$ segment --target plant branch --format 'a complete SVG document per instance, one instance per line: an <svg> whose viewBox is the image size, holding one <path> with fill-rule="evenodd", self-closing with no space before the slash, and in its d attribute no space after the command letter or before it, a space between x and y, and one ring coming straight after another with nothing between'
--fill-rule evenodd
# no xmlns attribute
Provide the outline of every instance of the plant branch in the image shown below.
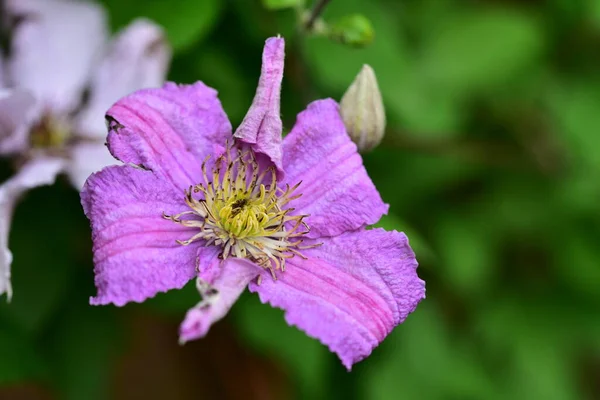
<svg viewBox="0 0 600 400"><path fill-rule="evenodd" d="M326 6L331 0L317 0L316 4L315 5L311 11L310 15L304 26L307 31L310 31L313 27L316 21Z"/></svg>
<svg viewBox="0 0 600 400"><path fill-rule="evenodd" d="M540 170L544 170L525 154L520 153L518 149L505 143L497 142L491 142L479 140L443 138L436 139L432 138L428 139L419 138L404 132L400 132L388 131L382 143L385 147L424 154L455 157L464 161L484 165L514 169L520 170L534 168Z"/></svg>

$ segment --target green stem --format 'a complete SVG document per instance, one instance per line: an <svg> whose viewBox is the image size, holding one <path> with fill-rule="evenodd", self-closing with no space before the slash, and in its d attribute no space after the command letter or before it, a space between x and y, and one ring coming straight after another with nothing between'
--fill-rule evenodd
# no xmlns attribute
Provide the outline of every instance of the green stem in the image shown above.
<svg viewBox="0 0 600 400"><path fill-rule="evenodd" d="M316 21L326 6L331 0L318 0L313 8L307 21L306 20L305 29L309 32L313 27Z"/></svg>

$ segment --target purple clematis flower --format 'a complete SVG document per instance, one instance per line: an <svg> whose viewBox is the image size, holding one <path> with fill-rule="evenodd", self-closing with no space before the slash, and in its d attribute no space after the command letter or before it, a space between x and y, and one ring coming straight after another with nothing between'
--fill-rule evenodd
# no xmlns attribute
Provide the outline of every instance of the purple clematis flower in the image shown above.
<svg viewBox="0 0 600 400"><path fill-rule="evenodd" d="M349 139L335 102L330 99L315 101L299 115L296 124L283 142L279 106L284 54L284 39L272 38L266 41L260 82L252 106L234 135L215 91L200 82L190 85L167 84L161 89L141 90L120 100L107 113L109 124L108 146L113 155L126 165L108 167L88 178L80 197L92 228L97 294L90 303L123 305L129 301L141 302L159 292L182 287L194 277L202 300L188 312L179 332L182 343L205 335L213 323L223 317L246 287L259 294L261 301L285 310L285 319L329 347L349 370L355 362L363 359L424 299L425 285L416 272L417 262L404 233L364 228L376 222L388 210L366 172L355 144Z"/></svg>
<svg viewBox="0 0 600 400"><path fill-rule="evenodd" d="M0 155L13 157L19 167L16 174L0 186L0 293L11 297L10 270L12 255L8 248L8 238L11 218L16 203L23 193L36 186L51 184L59 173L66 173L75 187L80 190L89 174L116 162L105 147L106 129L103 117L106 109L122 96L144 87L158 87L163 83L170 57L170 50L159 27L146 20L136 20L109 42L104 10L98 4L82 1L58 0L3 0L2 23L9 28L10 44L5 58L0 51Z"/></svg>

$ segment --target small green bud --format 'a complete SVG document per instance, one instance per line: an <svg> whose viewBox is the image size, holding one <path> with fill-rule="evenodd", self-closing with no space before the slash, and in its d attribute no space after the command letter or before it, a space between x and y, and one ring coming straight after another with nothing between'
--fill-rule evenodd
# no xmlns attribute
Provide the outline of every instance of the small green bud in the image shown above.
<svg viewBox="0 0 600 400"><path fill-rule="evenodd" d="M370 66L365 64L343 96L340 102L340 109L343 120L349 135L357 146L360 152L365 152L374 149L381 141L384 135L386 122L385 112L382 98L374 71Z"/></svg>
<svg viewBox="0 0 600 400"><path fill-rule="evenodd" d="M362 47L371 43L374 37L374 29L369 19L360 14L354 14L343 17L329 26L329 36L333 39L342 43L345 44L357 47Z"/></svg>

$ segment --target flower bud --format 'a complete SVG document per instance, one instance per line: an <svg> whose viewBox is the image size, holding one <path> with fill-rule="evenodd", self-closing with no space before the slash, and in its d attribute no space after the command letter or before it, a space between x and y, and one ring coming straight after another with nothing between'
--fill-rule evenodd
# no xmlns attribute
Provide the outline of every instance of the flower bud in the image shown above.
<svg viewBox="0 0 600 400"><path fill-rule="evenodd" d="M386 120L384 107L382 98L374 72L370 66L365 64L343 96L340 102L340 109L342 117L348 133L361 152L369 151L375 148L381 141L384 135Z"/></svg>
<svg viewBox="0 0 600 400"><path fill-rule="evenodd" d="M371 22L368 18L360 14L354 14L352 15L348 15L332 23L329 28L329 34L330 38L344 44L356 47L363 47L369 45L373 40L375 32Z"/></svg>

